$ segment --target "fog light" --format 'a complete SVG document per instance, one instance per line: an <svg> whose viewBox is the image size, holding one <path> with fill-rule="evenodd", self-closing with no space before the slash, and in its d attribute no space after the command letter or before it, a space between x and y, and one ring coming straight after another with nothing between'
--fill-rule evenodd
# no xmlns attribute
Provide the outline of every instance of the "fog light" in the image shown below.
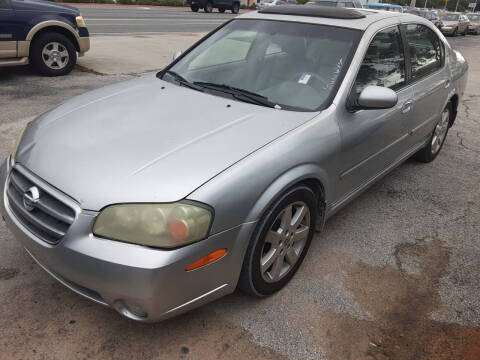
<svg viewBox="0 0 480 360"><path fill-rule="evenodd" d="M123 315L129 318L136 320L142 320L147 318L148 317L148 313L139 305L135 303L129 301L123 300L115 300L114 305L115 309L121 313Z"/></svg>

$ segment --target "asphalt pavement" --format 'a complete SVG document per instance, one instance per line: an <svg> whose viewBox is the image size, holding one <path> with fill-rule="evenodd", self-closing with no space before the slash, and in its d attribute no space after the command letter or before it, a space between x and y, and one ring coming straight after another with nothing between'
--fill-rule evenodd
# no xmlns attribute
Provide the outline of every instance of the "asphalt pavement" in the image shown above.
<svg viewBox="0 0 480 360"><path fill-rule="evenodd" d="M480 360L480 204L480 64L477 60L480 49L480 36L448 38L470 63L469 79L455 125L450 130L441 153L431 164L423 164L410 160L396 169L329 220L324 231L316 235L303 264L292 280L281 292L264 299L256 299L237 292L181 316L156 324L141 324L122 317L113 310L98 305L72 292L52 278L35 263L0 220L0 359L166 359L199 359L260 360L267 359L386 360ZM163 49L161 61L167 61L176 48L163 45L176 38L170 35L114 37L118 42L118 53L87 54L82 60L86 68L79 68L66 77L52 78L38 76L30 67L0 68L0 160L9 154L22 127L34 117L68 99L96 88L136 77L135 58L123 59L120 46L131 40L143 44L142 59L151 58L152 68L158 63L153 47ZM119 66L105 76L94 72L106 65L99 60L108 55L104 62L115 62ZM196 38L185 36L184 47ZM99 37L99 49L109 36ZM61 164L51 164L61 171Z"/></svg>
<svg viewBox="0 0 480 360"><path fill-rule="evenodd" d="M97 6L76 4L75 6L79 8L86 21L91 35L126 35L128 34L139 35L173 33L188 33L207 32L215 28L236 16L227 10L225 13L219 13L215 8L213 13L206 13L201 10L196 13L192 12L190 8L186 7L171 8L163 7L105 6Z"/></svg>

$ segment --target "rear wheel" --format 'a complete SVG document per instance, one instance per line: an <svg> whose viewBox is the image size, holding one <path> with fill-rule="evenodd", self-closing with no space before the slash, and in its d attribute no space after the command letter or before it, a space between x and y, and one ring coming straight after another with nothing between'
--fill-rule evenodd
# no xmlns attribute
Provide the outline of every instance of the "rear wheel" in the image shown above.
<svg viewBox="0 0 480 360"><path fill-rule="evenodd" d="M283 288L293 276L301 264L307 252L314 233L317 216L317 196L308 186L298 185L284 193L270 209L264 215L260 221L248 247L243 264L238 287L245 292L255 296L267 296Z"/></svg>
<svg viewBox="0 0 480 360"><path fill-rule="evenodd" d="M220 8L217 10L221 13L224 13L225 12L225 8Z"/></svg>
<svg viewBox="0 0 480 360"><path fill-rule="evenodd" d="M231 8L232 13L236 14L239 13L240 5L240 4L236 2L236 3L233 4L232 9Z"/></svg>
<svg viewBox="0 0 480 360"><path fill-rule="evenodd" d="M76 64L77 56L75 47L69 39L63 34L52 32L47 32L40 35L34 40L31 47L30 62L38 71L47 76L61 76L70 73Z"/></svg>
<svg viewBox="0 0 480 360"><path fill-rule="evenodd" d="M211 2L209 1L205 4L204 11L206 13L211 13L213 10L213 6Z"/></svg>
<svg viewBox="0 0 480 360"><path fill-rule="evenodd" d="M466 36L468 31L468 27L467 26L462 34L462 36Z"/></svg>
<svg viewBox="0 0 480 360"><path fill-rule="evenodd" d="M419 151L414 155L414 159L418 160L418 161L427 163L433 161L439 153L442 148L448 132L452 110L451 102L449 103L442 112L440 120L435 127L429 142L428 145Z"/></svg>
<svg viewBox="0 0 480 360"><path fill-rule="evenodd" d="M191 6L191 10L194 12L198 12L199 8L198 6Z"/></svg>

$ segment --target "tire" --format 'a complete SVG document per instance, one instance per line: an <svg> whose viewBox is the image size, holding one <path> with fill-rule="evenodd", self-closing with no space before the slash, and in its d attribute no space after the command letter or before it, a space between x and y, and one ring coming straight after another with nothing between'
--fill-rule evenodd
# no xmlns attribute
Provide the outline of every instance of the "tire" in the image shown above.
<svg viewBox="0 0 480 360"><path fill-rule="evenodd" d="M237 14L239 13L240 5L238 2L235 2L232 7L231 10L231 11L233 14Z"/></svg>
<svg viewBox="0 0 480 360"><path fill-rule="evenodd" d="M225 12L225 8L220 8L218 9L219 13L224 13Z"/></svg>
<svg viewBox="0 0 480 360"><path fill-rule="evenodd" d="M198 12L199 8L198 6L191 6L192 13L193 12Z"/></svg>
<svg viewBox="0 0 480 360"><path fill-rule="evenodd" d="M450 102L445 108L442 113L441 118L435 127L430 138L427 146L417 152L413 157L415 160L426 163L432 162L437 156L439 154L447 136L450 122L452 115L452 106Z"/></svg>
<svg viewBox="0 0 480 360"><path fill-rule="evenodd" d="M458 28L455 28L454 32L452 33L452 37L456 37L457 36Z"/></svg>
<svg viewBox="0 0 480 360"><path fill-rule="evenodd" d="M207 13L211 13L213 10L213 6L211 2L209 1L207 1L206 5L205 3L204 12Z"/></svg>
<svg viewBox="0 0 480 360"><path fill-rule="evenodd" d="M466 36L468 31L468 30L467 26L462 34L462 36Z"/></svg>
<svg viewBox="0 0 480 360"><path fill-rule="evenodd" d="M307 252L315 232L319 202L314 192L308 187L304 185L297 185L285 192L266 212L261 218L251 239L244 258L238 286L242 291L253 296L262 297L270 295L284 287L298 270ZM298 226L292 225L293 219L300 214L304 214ZM293 234L302 231L302 237L294 241ZM288 221L289 217L285 218L290 205L292 220ZM262 270L261 265L262 258L266 264ZM302 212L302 207L309 211ZM322 217L325 212L321 211ZM288 222L289 226L285 226Z"/></svg>
<svg viewBox="0 0 480 360"><path fill-rule="evenodd" d="M77 57L77 53L74 45L65 35L54 32L47 32L40 35L34 40L31 47L30 61L34 68L41 73L47 76L62 76L71 72L76 63Z"/></svg>

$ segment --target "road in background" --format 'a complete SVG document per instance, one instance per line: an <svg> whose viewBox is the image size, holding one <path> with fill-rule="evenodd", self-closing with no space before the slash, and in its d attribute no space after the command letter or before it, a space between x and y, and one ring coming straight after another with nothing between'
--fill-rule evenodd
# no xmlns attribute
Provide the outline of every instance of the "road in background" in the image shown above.
<svg viewBox="0 0 480 360"><path fill-rule="evenodd" d="M188 8L139 7L99 6L81 5L74 5L79 8L86 21L91 35L103 35L132 34L136 35L170 33L188 33L207 32L215 28L236 16L227 10L224 14L220 14L215 9L213 13L205 13L201 10L195 14Z"/></svg>

